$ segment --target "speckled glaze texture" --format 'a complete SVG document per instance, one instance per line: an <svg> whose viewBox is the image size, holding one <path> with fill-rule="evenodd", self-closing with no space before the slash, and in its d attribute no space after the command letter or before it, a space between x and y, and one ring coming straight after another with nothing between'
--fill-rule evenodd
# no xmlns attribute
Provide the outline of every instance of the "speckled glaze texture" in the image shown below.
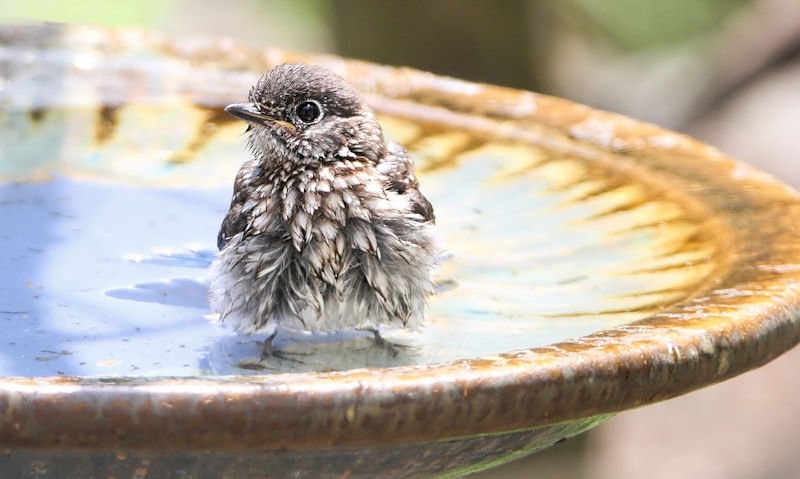
<svg viewBox="0 0 800 479"><path fill-rule="evenodd" d="M281 62L315 62L336 71L365 93L385 126L421 160L418 173L424 190L428 178L463 170L471 151L498 151L513 158L515 147L540 152L543 157L510 162L496 172L498 185L535 168L543 176L553 174L550 190L568 192L572 203L607 202L607 206L589 219L598 222L641 215L629 230L641 231L667 223L664 251L623 272L609 272L609 277L637 278L664 272L675 276L655 289L596 305L576 305L567 313L554 307L549 317L581 317L599 325L596 333L547 345L451 361L330 371L304 371L267 375L167 378L7 377L0 379L0 461L23 477L179 477L293 477L456 477L545 447L588 428L618 412L679 395L757 368L800 342L800 196L783 184L694 140L653 126L551 97L326 56L310 56L273 49L251 50L225 41L180 41L124 30L51 26L0 28L3 59L24 63L24 55L48 50L71 52L74 66L52 74L87 75L131 50L171 60L172 76L158 84L141 71L142 88L173 89L194 105L200 131L170 154L123 168L111 161L100 165L64 158L60 170L76 176L127 175L130 181L150 184L215 181L217 164L206 153L220 131L230 131L230 145L241 140L218 110L246 91L254 76ZM114 99L125 93L110 83L99 89L102 106L96 113L94 129L74 142L103 143L119 125ZM0 165L5 180L46 177L38 167ZM24 106L31 122L53 105L32 102ZM604 317L631 318L605 328ZM78 93L61 101L81 102Z"/></svg>

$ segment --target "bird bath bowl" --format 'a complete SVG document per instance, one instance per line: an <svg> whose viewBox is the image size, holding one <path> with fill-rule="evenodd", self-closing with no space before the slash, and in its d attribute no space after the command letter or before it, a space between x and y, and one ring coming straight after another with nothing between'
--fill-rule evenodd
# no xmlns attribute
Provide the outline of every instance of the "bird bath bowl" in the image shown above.
<svg viewBox="0 0 800 479"><path fill-rule="evenodd" d="M7 477L309 477L456 477L530 453L588 429L620 411L673 397L756 368L796 345L800 339L800 197L788 187L685 136L556 98L331 57L248 49L224 40L173 40L129 30L47 25L0 28L0 319L6 333L0 344L0 468ZM357 332L315 337L284 337L282 347L303 354L303 361L255 362L259 338L242 337L208 319L206 271L237 167L247 158L241 124L221 113L224 105L243 100L256 77L278 62L317 62L340 73L367 94L389 136L405 144L417 158L422 189L435 205L441 234L450 253L439 271L440 291L432 301L425 329L417 333L385 332L407 346L396 357L368 345L368 336Z"/></svg>

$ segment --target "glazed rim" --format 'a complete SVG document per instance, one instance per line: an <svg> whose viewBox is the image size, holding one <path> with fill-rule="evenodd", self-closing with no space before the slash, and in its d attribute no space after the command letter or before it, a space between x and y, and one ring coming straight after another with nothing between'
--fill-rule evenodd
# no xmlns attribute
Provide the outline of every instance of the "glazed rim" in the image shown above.
<svg viewBox="0 0 800 479"><path fill-rule="evenodd" d="M654 126L559 99L521 91L454 80L403 68L397 69L330 57L299 55L271 49L246 57L253 72L283 61L315 62L333 68L369 94L377 112L447 123L566 152L659 185L688 208L702 212L723 253L717 269L702 290L646 319L550 346L440 364L334 372L232 377L174 378L3 378L0 382L0 443L4 447L78 449L235 450L302 449L333 446L360 446L431 441L531 428L616 412L673 397L734 376L767 362L800 343L800 242L796 240L800 223L800 198L797 193L763 173L729 159L704 144ZM230 44L221 42L192 49L169 47L170 54L189 57L230 55Z"/></svg>

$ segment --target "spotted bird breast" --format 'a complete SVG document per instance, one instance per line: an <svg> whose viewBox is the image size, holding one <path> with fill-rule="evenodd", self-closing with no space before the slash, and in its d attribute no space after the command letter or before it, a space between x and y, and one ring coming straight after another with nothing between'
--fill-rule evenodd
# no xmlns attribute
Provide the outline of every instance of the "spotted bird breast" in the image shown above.
<svg viewBox="0 0 800 479"><path fill-rule="evenodd" d="M380 257L379 238L388 232L379 223L380 212L389 208L387 195L383 187L384 177L363 160L342 160L335 163L305 168L289 162L262 176L264 182L255 188L253 198L245 202L243 213L248 219L243 238L266 235L294 250L294 255L302 257L311 275L333 286L337 285L342 274L353 267L359 253Z"/></svg>

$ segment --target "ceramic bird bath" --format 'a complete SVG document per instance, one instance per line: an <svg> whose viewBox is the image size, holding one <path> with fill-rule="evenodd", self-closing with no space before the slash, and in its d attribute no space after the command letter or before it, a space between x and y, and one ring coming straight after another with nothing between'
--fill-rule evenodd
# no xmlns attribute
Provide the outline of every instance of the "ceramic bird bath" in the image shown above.
<svg viewBox="0 0 800 479"><path fill-rule="evenodd" d="M734 376L771 360L800 342L800 197L786 186L685 136L556 98L331 57L244 48L227 40L173 40L129 30L47 25L0 29L0 318L0 470L9 477L229 477L367 478L458 477L540 449L594 426L617 412L669 398ZM240 337L208 316L206 268L214 254L217 229L227 207L234 173L246 156L242 124L222 113L224 105L243 100L256 77L278 62L319 63L343 75L367 95L388 136L406 145L417 159L422 189L436 207L439 229L449 252L438 273L439 292L433 299L422 332L384 331L385 336L405 345L396 356L370 346L370 334L356 331L328 335L279 337L280 346L304 359L257 362L260 337Z"/></svg>

